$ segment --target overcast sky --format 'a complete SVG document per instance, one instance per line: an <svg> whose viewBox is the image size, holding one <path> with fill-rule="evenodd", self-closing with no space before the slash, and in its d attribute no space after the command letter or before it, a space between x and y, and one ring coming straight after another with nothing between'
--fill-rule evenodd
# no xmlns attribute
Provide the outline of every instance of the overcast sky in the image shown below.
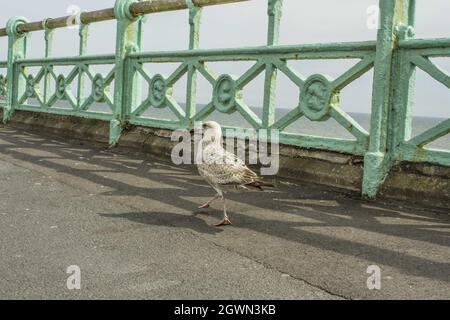
<svg viewBox="0 0 450 320"><path fill-rule="evenodd" d="M284 0L284 10L280 40L281 44L298 44L324 42L375 40L377 30L370 30L367 25L369 7L377 4L377 0ZM263 45L266 40L267 19L266 14L267 0L253 0L246 3L225 5L205 8L202 22L201 41L201 48L213 48ZM44 18L64 16L76 7L84 11L96 10L113 6L115 0L19 0L9 1L3 0L0 12L0 25L5 25L10 16L21 15L33 21L40 20ZM145 27L144 50L171 50L186 49L188 40L187 11L183 11L150 15ZM450 0L418 0L417 37L448 37L450 33L450 21L447 16L450 11ZM450 91L424 74L419 71L415 115L450 117ZM356 112L369 112L370 108L372 72L370 72L342 92L342 108L347 111ZM102 53L110 53L114 52L115 22L96 23L90 28L89 52L93 54ZM297 62L290 64L306 76L316 73L326 73L333 77L338 76L358 61L335 61ZM77 54L78 46L77 30L57 29L55 36L54 56L69 56ZM298 104L298 90L281 74L277 94L277 105L283 107L292 107ZM252 106L261 105L262 99L263 79L261 75L244 92L248 104ZM252 63L218 63L210 66L217 73L242 74ZM43 55L43 32L37 32L31 37L29 57L38 57ZM211 96L211 89L204 80L200 79L199 90L199 102L207 103ZM175 69L176 65L160 66L150 65L148 70L165 74ZM183 101L185 85L181 84L174 88L174 94L179 101ZM6 59L6 38L0 38L0 59ZM450 69L449 59L438 59L437 63L446 69Z"/></svg>

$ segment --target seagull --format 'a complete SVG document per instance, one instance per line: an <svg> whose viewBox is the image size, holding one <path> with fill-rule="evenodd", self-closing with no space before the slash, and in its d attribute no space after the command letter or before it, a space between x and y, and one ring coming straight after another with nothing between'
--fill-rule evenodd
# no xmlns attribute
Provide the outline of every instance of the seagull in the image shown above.
<svg viewBox="0 0 450 320"><path fill-rule="evenodd" d="M223 220L214 226L221 226L232 225L227 213L225 195L229 191L248 190L249 187L263 191L263 187L267 187L274 188L273 184L264 182L259 178L257 174L248 168L243 161L234 154L227 151L223 148L222 139L222 128L217 122L209 121L202 124L203 137L199 142L202 152L202 160L196 163L199 173L209 184L216 192L215 196L205 204L199 207L199 209L205 209L210 207L211 203L218 199L223 200Z"/></svg>

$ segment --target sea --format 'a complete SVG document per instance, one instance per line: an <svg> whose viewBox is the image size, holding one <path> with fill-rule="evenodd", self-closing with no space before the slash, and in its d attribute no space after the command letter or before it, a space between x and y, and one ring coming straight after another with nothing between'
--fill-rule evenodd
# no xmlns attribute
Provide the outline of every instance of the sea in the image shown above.
<svg viewBox="0 0 450 320"><path fill-rule="evenodd" d="M298 134L302 134L333 138L354 139L354 137L332 118L323 122L314 122L302 117L286 128L285 132ZM230 114L225 114L215 111L206 119L216 121L224 126L251 128L251 125L237 112ZM434 117L421 117L413 116L412 127L413 137L429 129L434 127L447 119ZM150 108L141 116L155 119L176 120L175 115L167 108ZM367 131L370 132L370 121L371 115L367 113L357 113L349 112L348 114ZM450 134L448 134L426 146L428 148L450 150ZM94 112L111 113L110 107L105 104L97 103L90 107L90 111ZM275 116L276 120L281 118L293 109L285 108L276 108ZM58 102L54 107L57 108L66 109L70 108L66 101ZM251 107L250 109L258 116L262 118L262 107ZM198 105L198 112L206 105ZM180 107L184 108L184 104L180 103Z"/></svg>
<svg viewBox="0 0 450 320"><path fill-rule="evenodd" d="M348 139L353 139L355 138L335 120L331 118L323 122L316 122L308 120L306 117L302 117L286 128L286 132L291 133L311 135L324 137ZM251 126L239 113L225 114L215 111L208 118L208 120L213 120L225 126L251 128ZM423 117L413 117L412 126L413 137L429 129L434 127L443 121L448 120L443 118ZM158 109L152 108L142 116L160 119L167 119L174 120L176 119L168 109ZM349 112L348 114L369 133L370 131L371 114L365 113L355 113ZM427 148L450 150L450 134L447 135L427 145ZM277 108L275 114L275 120L280 119L293 109ZM262 119L262 108L258 107L252 107L251 110Z"/></svg>

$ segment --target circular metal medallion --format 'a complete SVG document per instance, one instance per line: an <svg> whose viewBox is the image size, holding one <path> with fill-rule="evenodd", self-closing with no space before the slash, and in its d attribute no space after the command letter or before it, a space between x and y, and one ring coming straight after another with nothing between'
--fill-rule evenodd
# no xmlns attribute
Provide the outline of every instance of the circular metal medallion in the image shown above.
<svg viewBox="0 0 450 320"><path fill-rule="evenodd" d="M152 78L149 89L150 90L149 95L150 102L152 106L157 108L161 108L165 107L166 103L167 84L163 76L159 74L157 74Z"/></svg>
<svg viewBox="0 0 450 320"><path fill-rule="evenodd" d="M58 99L61 99L65 97L66 87L66 83L64 75L60 74L57 79L56 84L56 95Z"/></svg>
<svg viewBox="0 0 450 320"><path fill-rule="evenodd" d="M229 75L221 75L217 80L214 87L213 94L213 101L215 108L219 111L223 113L231 113L235 111L236 97L236 84L234 79Z"/></svg>
<svg viewBox="0 0 450 320"><path fill-rule="evenodd" d="M92 81L92 98L97 102L104 102L105 90L105 84L103 76L100 74L96 74L93 80Z"/></svg>
<svg viewBox="0 0 450 320"><path fill-rule="evenodd" d="M332 94L331 81L327 76L317 74L311 76L305 81L303 89L300 95L300 102L299 106L301 110L307 118L313 121L326 121L329 117L329 113L331 100L333 93Z"/></svg>

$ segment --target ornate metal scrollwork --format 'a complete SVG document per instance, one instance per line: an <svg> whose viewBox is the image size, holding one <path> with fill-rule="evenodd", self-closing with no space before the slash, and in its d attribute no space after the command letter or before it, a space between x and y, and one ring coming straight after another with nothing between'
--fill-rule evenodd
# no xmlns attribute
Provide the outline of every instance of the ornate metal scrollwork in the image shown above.
<svg viewBox="0 0 450 320"><path fill-rule="evenodd" d="M213 94L213 99L214 107L219 111L223 113L231 113L235 111L236 99L237 93L235 80L229 75L221 75L217 80L214 87Z"/></svg>
<svg viewBox="0 0 450 320"><path fill-rule="evenodd" d="M337 103L339 100L339 94L332 91L331 81L329 77L320 74L316 74L311 76L306 80L300 96L300 103L299 107L306 117L312 121L325 121L329 119L329 112L331 104Z"/></svg>
<svg viewBox="0 0 450 320"><path fill-rule="evenodd" d="M149 90L149 98L151 105L157 108L161 108L165 107L166 103L166 98L167 90L168 90L166 82L163 76L159 74L153 77L150 83Z"/></svg>
<svg viewBox="0 0 450 320"><path fill-rule="evenodd" d="M100 103L105 101L105 81L102 75L97 73L92 81L92 96L93 100Z"/></svg>
<svg viewBox="0 0 450 320"><path fill-rule="evenodd" d="M64 75L62 75L62 74L58 76L56 80L56 95L58 99L62 99L65 97L67 85L66 82Z"/></svg>

